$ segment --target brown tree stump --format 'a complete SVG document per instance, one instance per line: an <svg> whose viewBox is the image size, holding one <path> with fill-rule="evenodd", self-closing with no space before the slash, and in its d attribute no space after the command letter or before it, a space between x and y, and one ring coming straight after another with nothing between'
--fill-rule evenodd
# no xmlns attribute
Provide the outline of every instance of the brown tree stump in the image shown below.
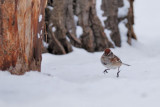
<svg viewBox="0 0 160 107"><path fill-rule="evenodd" d="M57 54L64 54L68 53L72 51L72 48L70 43L66 38L66 34L69 33L67 29L72 29L72 27L76 27L71 25L75 25L69 23L74 23L72 17L73 19L73 15L69 15L69 9L73 10L72 9L72 7L71 6L70 8L69 2L70 4L72 0L54 0L54 2L50 1L48 2L49 6L50 6L55 9L53 9L47 8L46 11L46 29L48 33L48 39L49 45L48 49L50 53ZM74 12L70 13L71 14ZM69 19L71 20L66 20ZM74 34L69 34L72 35ZM68 28L69 26L70 28ZM72 6L72 3L71 5Z"/></svg>
<svg viewBox="0 0 160 107"><path fill-rule="evenodd" d="M104 23L105 23L105 28L103 27L97 14L95 6L96 6L96 0L48 0L48 6L46 9L46 27L47 37L44 37L44 41L48 42L49 44L48 50L50 53L57 54L64 54L68 53L72 51L72 45L76 47L83 48L90 52L101 51L102 51L106 48L112 48L113 46L112 42L108 40L108 39L103 29L107 29L111 31L110 36L113 42L117 47L121 47L121 36L127 36L128 38L128 43L131 44L131 40L132 38L136 39L136 36L133 29L134 20L133 9L133 0L129 0L130 6L126 15L122 16L118 16L118 10L119 8L124 6L124 0L102 0L102 5L101 7L104 12L103 16L106 16L107 18ZM119 23L125 19L129 21L125 24L128 30L127 35L121 35L120 32L119 27ZM77 32L78 28L82 29L81 35L77 35L76 30Z"/></svg>
<svg viewBox="0 0 160 107"><path fill-rule="evenodd" d="M117 4L124 2L121 0L121 2L117 0L102 0L102 9L104 12L103 16L107 16L107 20L105 20L105 28L109 29L110 31L111 29L111 33L110 36L113 41L114 42L116 46L121 47L121 41L120 34L118 26L119 22L118 21L118 9L119 5Z"/></svg>
<svg viewBox="0 0 160 107"><path fill-rule="evenodd" d="M104 31L104 29L97 15L96 8L95 9L96 3L96 1L94 0L76 0L76 4L75 8L76 10L75 14L77 15L79 20L78 21L78 25L80 25L83 29L83 33L80 38L81 38L82 45L82 49L83 48L90 52L98 51L102 51L106 48L114 47L108 39Z"/></svg>
<svg viewBox="0 0 160 107"><path fill-rule="evenodd" d="M47 39L48 40L43 39L49 43L49 47L48 48L49 52L53 53L54 54L65 54L72 51L71 45L75 46L76 47L83 48L90 52L98 51L102 51L106 48L113 47L111 43L107 38L105 32L104 34L104 29L97 15L95 7L95 0L55 0L53 1L49 0L48 2L48 6L46 9L46 29L48 33L47 38ZM83 30L81 36L80 34L80 38L77 37L76 32L76 26L80 26ZM77 17L77 22L75 21L75 17ZM57 29L54 32L53 29ZM65 39L68 38L69 40Z"/></svg>
<svg viewBox="0 0 160 107"><path fill-rule="evenodd" d="M127 35L127 39L128 38L127 42L131 45L131 39L134 38L132 39L137 39L133 29L134 19L133 4L134 0L128 0L130 6L128 10L128 13L126 15L122 16L118 16L118 8L123 7L124 5L124 0L102 0L102 7L101 7L104 12L103 16L107 16L107 20L105 20L105 28L109 29L110 31L111 29L111 33L110 36L113 41L114 42L116 46L121 47L121 36L126 36L126 35L120 35L120 32L118 26L121 21L125 19L127 19L127 21L126 26L128 30Z"/></svg>
<svg viewBox="0 0 160 107"><path fill-rule="evenodd" d="M134 11L133 4L134 0L129 0L130 4L130 6L129 11L127 16L128 22L126 25L128 29L128 33L127 34L128 38L127 42L131 45L131 40L132 38L136 40L137 40L136 34L135 34L133 26L134 24Z"/></svg>
<svg viewBox="0 0 160 107"><path fill-rule="evenodd" d="M47 2L47 0L0 0L0 70L7 70L13 74L17 74L18 75L23 74L27 71L40 71L41 69L41 59L42 39L44 24L44 9Z"/></svg>

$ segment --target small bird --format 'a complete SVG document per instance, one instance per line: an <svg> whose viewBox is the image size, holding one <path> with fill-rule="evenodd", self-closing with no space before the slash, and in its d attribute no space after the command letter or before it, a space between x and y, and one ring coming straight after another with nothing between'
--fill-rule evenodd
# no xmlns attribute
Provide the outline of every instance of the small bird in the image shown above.
<svg viewBox="0 0 160 107"><path fill-rule="evenodd" d="M117 77L119 77L120 70L119 69L121 65L131 66L129 65L124 63L115 55L113 53L108 47L107 50L106 48L101 58L101 62L103 66L104 65L107 69L104 70L104 73L108 73L107 70L114 69L118 68Z"/></svg>

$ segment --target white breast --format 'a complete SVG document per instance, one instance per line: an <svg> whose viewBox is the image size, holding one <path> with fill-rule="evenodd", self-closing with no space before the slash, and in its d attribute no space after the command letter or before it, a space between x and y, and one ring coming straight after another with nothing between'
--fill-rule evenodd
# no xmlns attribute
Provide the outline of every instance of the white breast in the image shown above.
<svg viewBox="0 0 160 107"><path fill-rule="evenodd" d="M111 69L115 69L119 67L117 66L112 65L108 58L106 58L103 56L102 55L101 60L102 66L103 64L106 68Z"/></svg>

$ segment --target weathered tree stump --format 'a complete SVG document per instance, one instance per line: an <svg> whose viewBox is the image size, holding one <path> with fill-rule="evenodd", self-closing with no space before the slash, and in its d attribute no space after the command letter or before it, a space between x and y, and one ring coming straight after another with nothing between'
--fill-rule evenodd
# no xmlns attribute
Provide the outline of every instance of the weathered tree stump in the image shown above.
<svg viewBox="0 0 160 107"><path fill-rule="evenodd" d="M118 12L119 8L124 6L124 0L102 0L102 5L101 7L104 12L103 16L106 16L107 18L104 23L105 23L105 28L103 27L101 22L97 14L95 6L96 6L96 0L48 0L48 6L46 9L46 28L47 36L44 37L44 41L49 43L48 51L51 53L56 54L64 54L68 53L72 51L72 45L76 47L83 48L90 52L101 51L102 51L106 48L110 48L114 46L112 43L114 43L116 47L121 47L121 36L127 36L128 38L128 43L131 44L131 40L132 38L136 39L136 36L133 29L134 20L133 9L133 0L125 1L125 4L127 1L130 5L126 14L124 15L120 15L120 17ZM119 27L119 23L124 20L125 19L129 22L126 22L126 26L128 30L127 35L121 35L120 32ZM108 40L108 39L103 29L107 29L111 31L110 36L112 40L112 42ZM79 35L75 32L80 31Z"/></svg>
<svg viewBox="0 0 160 107"><path fill-rule="evenodd" d="M128 33L127 34L128 38L127 42L131 45L131 40L132 38L136 40L137 40L136 34L135 34L133 26L134 24L134 11L133 4L134 0L129 0L130 4L130 6L129 11L127 16L128 22L126 25L128 29Z"/></svg>
<svg viewBox="0 0 160 107"><path fill-rule="evenodd" d="M76 0L76 10L75 15L78 16L78 25L82 27L83 29L83 33L80 38L82 43L82 48L83 48L90 52L98 51L102 51L106 48L114 47L113 46L109 40L108 40L106 35L104 31L104 29L97 15L96 8L95 9L96 3L96 1L94 0Z"/></svg>
<svg viewBox="0 0 160 107"><path fill-rule="evenodd" d="M7 70L13 74L21 75L28 71L32 70L33 71L40 71L41 67L41 59L42 39L44 24L44 15L45 11L44 11L47 0L0 0L0 70Z"/></svg>
<svg viewBox="0 0 160 107"><path fill-rule="evenodd" d="M109 29L110 31L111 29L111 33L110 36L113 41L114 42L116 46L121 47L121 36L127 36L125 35L120 35L120 32L118 26L121 21L125 19L127 20L126 26L128 30L127 35L128 39L127 41L131 46L131 39L134 38L132 39L137 39L133 29L134 20L133 5L134 0L102 0L102 9L104 12L104 14L103 15L107 17L107 20L105 20L105 28ZM129 5L128 12L125 14L119 15L118 10L118 8L123 7L125 5L124 2L128 2L130 6Z"/></svg>
<svg viewBox="0 0 160 107"><path fill-rule="evenodd" d="M98 51L102 51L106 48L113 47L111 43L107 38L105 32L104 34L104 29L98 17L97 16L95 6L95 0L55 0L53 1L49 0L48 2L48 6L46 9L46 14L48 14L46 17L46 29L48 33L47 37L47 41L49 44L48 51L54 54L65 54L72 51L71 45L78 47L83 48L90 52ZM81 35L79 36L81 37L77 37L76 30L79 30L75 27L80 26L82 30L83 30ZM68 38L69 40L65 39Z"/></svg>

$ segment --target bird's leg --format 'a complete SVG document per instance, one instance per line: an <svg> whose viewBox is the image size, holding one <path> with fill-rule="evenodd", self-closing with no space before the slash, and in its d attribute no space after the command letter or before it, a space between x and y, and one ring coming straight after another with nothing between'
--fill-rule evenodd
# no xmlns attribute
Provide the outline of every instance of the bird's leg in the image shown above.
<svg viewBox="0 0 160 107"><path fill-rule="evenodd" d="M117 77L118 79L120 71L119 68L121 67L118 67Z"/></svg>
<svg viewBox="0 0 160 107"><path fill-rule="evenodd" d="M108 73L108 71L106 71L111 69L105 69L104 71L104 75L106 73Z"/></svg>

